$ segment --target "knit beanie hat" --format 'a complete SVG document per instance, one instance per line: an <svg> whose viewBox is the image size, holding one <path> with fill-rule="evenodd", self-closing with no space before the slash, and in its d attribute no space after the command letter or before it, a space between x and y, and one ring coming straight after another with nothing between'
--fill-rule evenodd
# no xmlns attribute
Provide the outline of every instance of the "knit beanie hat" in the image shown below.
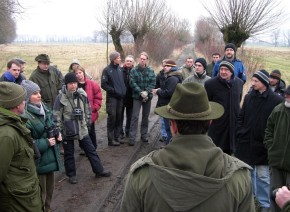
<svg viewBox="0 0 290 212"><path fill-rule="evenodd" d="M34 92L39 91L40 91L40 87L35 83L32 81L28 80L24 80L21 82L21 86L25 88L23 89L25 89L27 93L25 101L28 102L29 102L31 96Z"/></svg>
<svg viewBox="0 0 290 212"><path fill-rule="evenodd" d="M253 77L255 77L267 87L269 86L269 74L266 70L262 69L263 70L260 70L254 73Z"/></svg>
<svg viewBox="0 0 290 212"><path fill-rule="evenodd" d="M115 60L116 58L120 56L120 53L115 51L116 52L112 52L109 56L109 58L111 62Z"/></svg>
<svg viewBox="0 0 290 212"><path fill-rule="evenodd" d="M220 68L220 67L224 66L228 68L230 71L230 72L234 74L234 66L231 62L225 61L221 61L221 63L219 65L219 70Z"/></svg>
<svg viewBox="0 0 290 212"><path fill-rule="evenodd" d="M2 107L6 109L9 109L14 108L19 105L25 100L26 94L26 90L21 86L17 84L10 82L0 82L0 107Z"/></svg>
<svg viewBox="0 0 290 212"><path fill-rule="evenodd" d="M164 66L166 66L175 67L176 65L176 63L172 60L166 60Z"/></svg>
<svg viewBox="0 0 290 212"><path fill-rule="evenodd" d="M229 43L225 46L225 50L224 48L225 52L227 48L231 48L232 49L236 52L236 48L235 44L231 43Z"/></svg>
<svg viewBox="0 0 290 212"><path fill-rule="evenodd" d="M207 65L207 64L205 59L203 58L198 58L195 60L195 64L197 62L201 63L205 70Z"/></svg>
<svg viewBox="0 0 290 212"><path fill-rule="evenodd" d="M75 74L76 73L71 72L69 74L68 72L65 76L65 84L67 85L69 83L74 82L78 82L78 80Z"/></svg>
<svg viewBox="0 0 290 212"><path fill-rule="evenodd" d="M71 63L71 65L74 64L80 65L79 60L77 59L73 59Z"/></svg>
<svg viewBox="0 0 290 212"><path fill-rule="evenodd" d="M273 70L270 75L270 79L271 78L279 80L281 79L281 72L278 70Z"/></svg>

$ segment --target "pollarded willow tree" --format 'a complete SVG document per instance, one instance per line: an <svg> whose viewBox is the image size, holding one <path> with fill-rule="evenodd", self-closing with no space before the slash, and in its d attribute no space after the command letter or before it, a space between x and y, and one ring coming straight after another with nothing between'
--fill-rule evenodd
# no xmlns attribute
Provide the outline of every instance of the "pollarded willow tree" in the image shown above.
<svg viewBox="0 0 290 212"><path fill-rule="evenodd" d="M127 4L128 6L128 0L108 0L106 3L106 7L102 7L104 8L100 17L99 18L99 23L107 30L108 34L110 34L116 51L120 53L122 58L124 58L124 51L121 42L121 37L122 33L126 30L126 26L128 14L128 9Z"/></svg>
<svg viewBox="0 0 290 212"><path fill-rule="evenodd" d="M281 1L273 0L219 0L207 1L203 0L202 4L206 10L210 15L212 20L217 26L223 35L223 38L226 43L233 42L238 47L251 36L261 34L266 32L277 28L281 22L283 18L284 12L281 6ZM210 4L211 1L214 4Z"/></svg>
<svg viewBox="0 0 290 212"><path fill-rule="evenodd" d="M128 9L129 13L127 21L127 28L133 36L134 40L135 53L139 53L143 44L145 36L150 32L156 30L160 27L160 23L164 23L165 18L166 20L170 13L170 9L164 0L129 0Z"/></svg>

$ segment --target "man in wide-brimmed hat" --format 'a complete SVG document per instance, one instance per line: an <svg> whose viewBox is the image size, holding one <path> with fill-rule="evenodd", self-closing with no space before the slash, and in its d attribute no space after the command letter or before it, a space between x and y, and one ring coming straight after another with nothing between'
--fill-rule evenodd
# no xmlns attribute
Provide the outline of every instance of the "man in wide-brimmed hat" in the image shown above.
<svg viewBox="0 0 290 212"><path fill-rule="evenodd" d="M250 167L246 164L235 158L226 154L212 142L211 138L207 136L207 131L211 121L210 120L219 118L224 113L224 109L220 104L208 101L207 93L202 85L195 83L188 83L186 84L178 84L168 105L157 108L154 111L159 115L170 120L170 124L172 135L172 141L162 149L154 151L139 160L131 166L121 205L121 211L151 211L149 212L167 211L255 211L249 171Z"/></svg>
<svg viewBox="0 0 290 212"><path fill-rule="evenodd" d="M34 59L37 63L37 67L32 73L29 78L29 80L33 81L35 83L40 87L42 100L50 109L52 109L54 104L55 99L61 89L63 85L63 76L61 72L54 66L50 65L51 61L48 55L46 54L40 54Z"/></svg>

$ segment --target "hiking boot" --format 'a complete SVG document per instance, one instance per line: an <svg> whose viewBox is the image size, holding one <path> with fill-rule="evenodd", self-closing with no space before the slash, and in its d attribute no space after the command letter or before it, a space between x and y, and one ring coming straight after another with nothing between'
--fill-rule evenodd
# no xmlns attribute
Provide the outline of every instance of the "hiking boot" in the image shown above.
<svg viewBox="0 0 290 212"><path fill-rule="evenodd" d="M103 172L95 175L96 178L105 177L110 177L111 176L111 172L109 171L103 171Z"/></svg>
<svg viewBox="0 0 290 212"><path fill-rule="evenodd" d="M73 177L69 177L69 183L72 184L77 184L78 181L77 180L76 176L71 176Z"/></svg>

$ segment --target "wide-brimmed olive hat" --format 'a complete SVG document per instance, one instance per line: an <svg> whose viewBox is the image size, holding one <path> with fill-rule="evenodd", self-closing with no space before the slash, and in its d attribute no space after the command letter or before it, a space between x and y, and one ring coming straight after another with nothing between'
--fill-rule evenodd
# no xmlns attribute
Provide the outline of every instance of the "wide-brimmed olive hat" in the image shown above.
<svg viewBox="0 0 290 212"><path fill-rule="evenodd" d="M169 119L176 120L211 120L216 119L222 116L224 112L223 106L218 103L209 101L206 91L203 86L197 83L192 82L190 83L182 84L178 84L174 92L168 105L160 107L155 109L155 113L156 113L162 117Z"/></svg>
<svg viewBox="0 0 290 212"><path fill-rule="evenodd" d="M46 54L39 54L35 59L35 61L40 62L44 62L51 63L49 56Z"/></svg>

